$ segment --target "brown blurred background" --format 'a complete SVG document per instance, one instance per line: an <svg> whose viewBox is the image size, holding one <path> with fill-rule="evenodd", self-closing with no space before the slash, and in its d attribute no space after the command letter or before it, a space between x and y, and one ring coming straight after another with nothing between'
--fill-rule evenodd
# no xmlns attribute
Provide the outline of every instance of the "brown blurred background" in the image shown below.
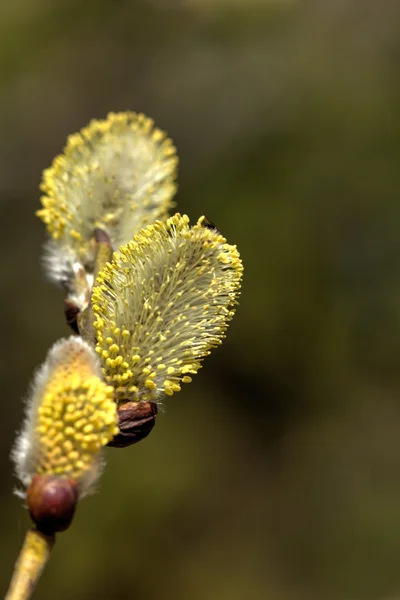
<svg viewBox="0 0 400 600"><path fill-rule="evenodd" d="M35 596L39 599L228 600L398 600L400 596L400 85L400 3L396 0L86 0L15 0L0 2L0 140L1 280L0 284L2 413L0 422L1 514L1 590L5 590L29 520L19 500L12 496L14 480L8 454L22 416L22 401L33 372L54 340L69 334L62 317L62 294L45 281L39 262L45 227L32 215L38 206L40 174L64 144L66 136L109 111L131 109L145 112L173 137L181 156L178 208L194 219L205 213L241 251L245 267L242 301L223 346L214 352L192 384L168 401L150 437L135 447L107 452L108 466L96 495L82 501L72 528L61 536Z"/></svg>

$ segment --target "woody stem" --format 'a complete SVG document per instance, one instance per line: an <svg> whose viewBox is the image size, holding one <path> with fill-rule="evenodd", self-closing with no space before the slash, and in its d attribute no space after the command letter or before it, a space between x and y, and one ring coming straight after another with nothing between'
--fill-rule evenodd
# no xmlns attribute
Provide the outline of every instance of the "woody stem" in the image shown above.
<svg viewBox="0 0 400 600"><path fill-rule="evenodd" d="M31 529L27 534L19 556L15 564L14 571L5 600L29 600L44 568L49 558L55 542L55 535L48 536L41 533L36 529Z"/></svg>
<svg viewBox="0 0 400 600"><path fill-rule="evenodd" d="M103 231L99 229L95 229L96 253L93 276L94 282L95 282L98 274L111 259L113 252L109 236ZM89 343L94 343L94 330L93 326L94 318L94 314L92 308L92 303L90 302L88 307L78 315L78 325L79 331L83 338Z"/></svg>

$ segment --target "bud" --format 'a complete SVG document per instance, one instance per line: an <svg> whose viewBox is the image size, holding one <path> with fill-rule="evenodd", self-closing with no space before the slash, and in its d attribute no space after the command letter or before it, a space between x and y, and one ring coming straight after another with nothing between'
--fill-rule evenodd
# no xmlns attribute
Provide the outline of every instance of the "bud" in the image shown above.
<svg viewBox="0 0 400 600"><path fill-rule="evenodd" d="M34 475L26 493L26 501L29 512L39 531L46 535L50 535L59 531L63 531L68 528L72 521L78 500L78 491L76 482L72 479L68 479L47 475Z"/></svg>
<svg viewBox="0 0 400 600"><path fill-rule="evenodd" d="M72 328L75 333L79 333L78 324L78 317L81 311L79 307L70 299L66 299L64 303L64 313L67 324Z"/></svg>
<svg viewBox="0 0 400 600"><path fill-rule="evenodd" d="M126 447L142 440L151 432L155 424L156 417L158 410L157 404L150 402L142 402L128 402L120 404L118 408L118 422L119 432L107 445L111 447Z"/></svg>

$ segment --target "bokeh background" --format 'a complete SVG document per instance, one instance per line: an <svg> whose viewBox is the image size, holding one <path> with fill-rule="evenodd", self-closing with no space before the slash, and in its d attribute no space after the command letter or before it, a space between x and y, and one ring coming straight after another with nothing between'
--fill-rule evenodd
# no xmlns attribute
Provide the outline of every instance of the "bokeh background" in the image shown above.
<svg viewBox="0 0 400 600"><path fill-rule="evenodd" d="M150 437L135 447L107 450L107 468L97 494L81 502L72 528L61 536L35 595L36 599L231 600L394 600L400 599L400 86L400 5L398 0L62 0L15 0L0 3L0 250L1 378L0 461L1 477L0 589L5 591L29 520L19 500L11 495L15 482L8 453L22 418L22 402L32 374L54 340L69 334L62 315L62 293L45 281L39 262L45 229L33 213L38 206L40 174L64 144L66 136L111 110L144 111L174 138L181 158L177 207L194 219L205 213L241 251L246 269L241 304L223 346L214 352L192 384L169 400Z"/></svg>

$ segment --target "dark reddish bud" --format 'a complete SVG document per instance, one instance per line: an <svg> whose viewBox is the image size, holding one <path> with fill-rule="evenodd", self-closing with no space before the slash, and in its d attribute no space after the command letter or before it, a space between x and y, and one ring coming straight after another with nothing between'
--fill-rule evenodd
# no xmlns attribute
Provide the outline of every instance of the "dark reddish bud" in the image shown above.
<svg viewBox="0 0 400 600"><path fill-rule="evenodd" d="M118 407L119 429L119 433L109 442L108 446L115 447L125 447L138 442L145 438L150 433L154 426L156 417L158 411L157 404L150 402L139 401L141 402L127 402Z"/></svg>
<svg viewBox="0 0 400 600"><path fill-rule="evenodd" d="M34 475L34 476L27 490L27 505L32 519L41 533L48 535L67 529L71 523L74 514L78 499L78 494L77 485L74 480L66 479L60 477L47 475Z"/></svg>
<svg viewBox="0 0 400 600"><path fill-rule="evenodd" d="M105 244L109 246L111 249L111 241L110 237L107 232L99 228L95 228L94 231L94 238L97 244L98 243Z"/></svg>
<svg viewBox="0 0 400 600"><path fill-rule="evenodd" d="M78 306L77 306L71 301L67 299L64 303L64 312L67 323L73 330L75 333L79 333L78 326L78 321L77 321L80 310Z"/></svg>

